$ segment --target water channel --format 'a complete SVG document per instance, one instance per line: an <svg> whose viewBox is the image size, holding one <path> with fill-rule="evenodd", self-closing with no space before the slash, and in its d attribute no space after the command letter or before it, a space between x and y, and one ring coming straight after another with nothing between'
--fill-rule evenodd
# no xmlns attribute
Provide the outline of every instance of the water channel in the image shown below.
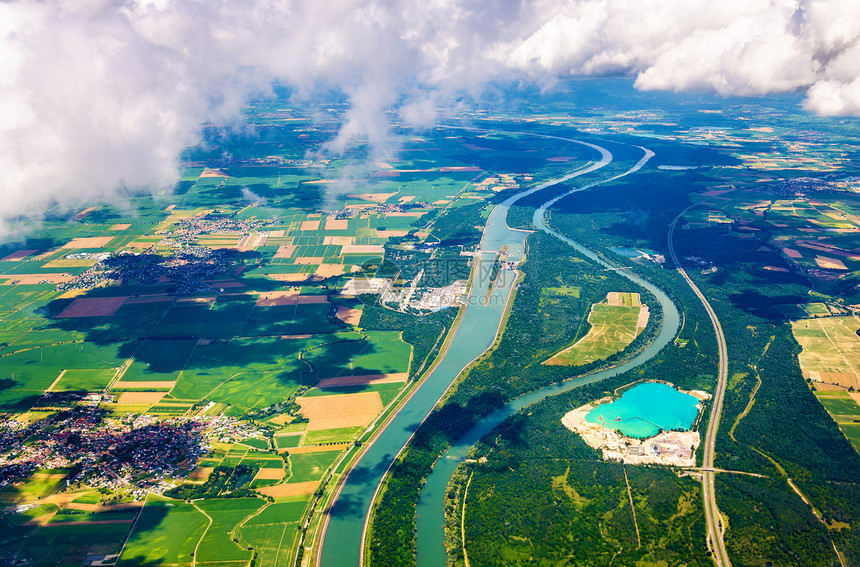
<svg viewBox="0 0 860 567"><path fill-rule="evenodd" d="M463 369L492 345L498 332L517 275L513 270L501 269L491 291L490 279L497 252L503 246L507 247L509 261L519 261L522 257L527 232L509 228L506 221L508 209L516 201L542 189L600 169L612 161L612 155L604 148L576 140L557 138L587 146L597 151L601 158L586 167L516 194L494 208L487 220L473 277L474 281L466 307L449 347L436 367L350 471L330 511L318 564L324 567L360 566L366 520L377 489L395 457ZM445 565L442 528L442 505L445 487L453 471L473 444L509 415L528 405L548 396L628 370L650 358L673 338L678 326L678 312L665 294L648 282L619 269L620 274L651 291L662 305L665 322L656 341L625 365L578 380L550 386L517 399L480 422L439 461L422 493L418 513L418 560L421 565ZM535 225L567 242L585 256L607 267L611 266L586 249L549 228L543 222L545 209L567 194L593 186L580 187L546 202L535 214ZM631 173L639 169L653 154L646 150L646 156L630 170L611 179Z"/></svg>
<svg viewBox="0 0 860 567"><path fill-rule="evenodd" d="M584 256L642 286L654 295L662 307L663 317L661 329L656 339L633 358L622 365L583 377L548 386L521 396L480 421L448 450L437 462L422 489L417 509L417 562L420 567L444 566L447 562L447 556L444 546L444 502L447 485L455 471L475 443L510 416L528 406L549 397L626 372L648 361L673 339L678 331L680 319L676 307L666 294L649 282L635 275L608 263L583 246L547 226L545 221L547 209L561 199L571 194L598 185L596 183L573 189L546 202L533 215L533 225L564 241ZM644 157L629 170L602 183L619 178L639 170L654 154L645 148Z"/></svg>

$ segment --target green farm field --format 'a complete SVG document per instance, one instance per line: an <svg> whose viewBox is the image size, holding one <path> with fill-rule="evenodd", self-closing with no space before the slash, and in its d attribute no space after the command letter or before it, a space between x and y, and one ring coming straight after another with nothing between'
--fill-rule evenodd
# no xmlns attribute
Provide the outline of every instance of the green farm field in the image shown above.
<svg viewBox="0 0 860 567"><path fill-rule="evenodd" d="M400 333L393 331L367 331L365 337L359 340L348 340L327 344L306 352L303 358L312 367L315 374L319 379L353 375L365 375L408 372L412 348L400 338Z"/></svg>
<svg viewBox="0 0 860 567"><path fill-rule="evenodd" d="M241 539L254 547L257 554L257 565L272 567L289 565L290 551L294 544L294 540L297 534L298 524L307 505L308 497L284 497L275 499L275 502L267 506L258 514L249 518L236 532Z"/></svg>
<svg viewBox="0 0 860 567"><path fill-rule="evenodd" d="M309 431L305 434L302 445L314 445L328 443L343 443L352 441L363 431L363 427L346 427L342 428Z"/></svg>
<svg viewBox="0 0 860 567"><path fill-rule="evenodd" d="M839 428L857 452L860 453L860 399L857 394L851 394L845 391L817 390L814 394L837 424Z"/></svg>
<svg viewBox="0 0 860 567"><path fill-rule="evenodd" d="M129 564L169 564L188 565L192 563L194 550L204 533L209 522L205 516L191 505L180 501L171 501L159 498L151 498L146 504L129 538L119 562Z"/></svg>
<svg viewBox="0 0 860 567"><path fill-rule="evenodd" d="M556 365L581 365L606 358L621 351L635 339L639 331L638 325L641 308L638 303L638 299L634 302L631 298L626 301L622 298L622 305L612 305L601 303L593 305L588 317L588 322L591 326L587 334L572 345L547 360L543 364ZM623 296L629 296L632 294L619 294Z"/></svg>
<svg viewBox="0 0 860 567"><path fill-rule="evenodd" d="M96 525L65 525L61 523L51 523L37 529L28 536L21 547L21 557L34 565L42 566L57 565L80 565L89 554L118 554L131 526L131 523L109 523Z"/></svg>
<svg viewBox="0 0 860 567"><path fill-rule="evenodd" d="M324 452L295 454L289 456L290 464L290 476L288 480L291 483L307 482L321 479L326 470L329 468L340 455L340 451L326 451Z"/></svg>
<svg viewBox="0 0 860 567"><path fill-rule="evenodd" d="M248 498L237 498L235 499L208 499L197 504L200 510L213 519L212 523L202 540L196 558L197 562L246 561L250 560L251 552L232 541L231 534L241 522L261 508L265 503L262 499Z"/></svg>

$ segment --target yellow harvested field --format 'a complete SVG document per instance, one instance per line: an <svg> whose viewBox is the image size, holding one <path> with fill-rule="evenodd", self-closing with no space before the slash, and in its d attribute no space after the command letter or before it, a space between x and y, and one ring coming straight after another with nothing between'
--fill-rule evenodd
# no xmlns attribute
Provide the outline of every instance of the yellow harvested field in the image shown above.
<svg viewBox="0 0 860 567"><path fill-rule="evenodd" d="M261 293L256 302L256 306L261 307L283 305L295 305L299 296L299 290L291 289L287 290L283 290Z"/></svg>
<svg viewBox="0 0 860 567"><path fill-rule="evenodd" d="M819 375L822 382L837 385L847 389L849 388L860 389L860 382L857 375L853 373L819 372Z"/></svg>
<svg viewBox="0 0 860 567"><path fill-rule="evenodd" d="M0 261L15 261L20 260L38 251L39 250L18 250L0 259Z"/></svg>
<svg viewBox="0 0 860 567"><path fill-rule="evenodd" d="M87 290L81 289L72 289L74 290L69 290L62 293L58 298L62 299L78 297L87 293Z"/></svg>
<svg viewBox="0 0 860 567"><path fill-rule="evenodd" d="M85 209L76 214L73 218L78 221L82 220L92 212L96 210L97 210L98 207L89 207Z"/></svg>
<svg viewBox="0 0 860 567"><path fill-rule="evenodd" d="M66 526L91 525L114 524L129 524L133 523L134 519L117 519L115 520L92 520L70 521L63 522L59 525ZM27 524L39 523L39 520L27 522Z"/></svg>
<svg viewBox="0 0 860 567"><path fill-rule="evenodd" d="M296 400L302 409L301 413L309 420L308 431L369 425L383 409L378 392L362 392L351 394L311 397L301 397Z"/></svg>
<svg viewBox="0 0 860 567"><path fill-rule="evenodd" d="M109 505L87 504L70 502L63 507L65 508L82 511L97 512L107 512L123 510L131 510L142 507L144 504L143 500L138 502L133 502Z"/></svg>
<svg viewBox="0 0 860 567"><path fill-rule="evenodd" d="M67 492L57 493L42 499L40 502L44 504L51 503L66 508L77 510L99 512L104 512L116 510L132 509L142 507L144 503L143 501L125 503L121 504L107 505L73 503L72 501L80 497L85 494L92 492L92 490L82 490L84 491Z"/></svg>
<svg viewBox="0 0 860 567"><path fill-rule="evenodd" d="M347 236L325 236L323 243L325 245L336 245L345 246L354 244L355 237Z"/></svg>
<svg viewBox="0 0 860 567"><path fill-rule="evenodd" d="M194 481L203 481L207 480L210 475L214 470L214 467L197 467L188 475L187 479Z"/></svg>
<svg viewBox="0 0 860 567"><path fill-rule="evenodd" d="M319 229L320 221L315 220L313 221L303 221L301 225L300 230L305 231L315 231Z"/></svg>
<svg viewBox="0 0 860 567"><path fill-rule="evenodd" d="M74 276L67 274L18 274L14 275L6 275L0 276L5 279L5 284L20 284L24 285L39 284L43 282L55 284L67 282L73 280Z"/></svg>
<svg viewBox="0 0 860 567"><path fill-rule="evenodd" d="M297 257L294 262L295 264L304 265L318 265L322 263L324 259L323 257Z"/></svg>
<svg viewBox="0 0 860 567"><path fill-rule="evenodd" d="M300 483L282 484L258 489L259 493L265 496L271 496L275 498L281 497L298 496L310 495L314 493L319 484L318 480Z"/></svg>
<svg viewBox="0 0 860 567"><path fill-rule="evenodd" d="M407 235L409 231L405 230L383 230L377 229L376 236L379 238L402 237Z"/></svg>
<svg viewBox="0 0 860 567"><path fill-rule="evenodd" d="M319 277L324 278L338 276L344 273L345 266L341 264L320 264L315 271L314 274Z"/></svg>
<svg viewBox="0 0 860 567"><path fill-rule="evenodd" d="M241 248L253 249L257 247L262 246L265 242L266 238L266 234L254 234L250 235L245 235L240 238L237 245Z"/></svg>
<svg viewBox="0 0 860 567"><path fill-rule="evenodd" d="M792 321L792 330L795 338L802 348L802 352L797 356L805 376L817 381L838 384L851 384L850 378L844 375L853 375L855 382L860 366L860 337L856 333L860 325L860 319L851 315L841 317L821 317Z"/></svg>
<svg viewBox="0 0 860 567"><path fill-rule="evenodd" d="M306 281L312 278L314 276L312 274L304 273L300 273L286 274L279 273L275 274L268 274L267 277L274 280L278 281L289 282L299 282Z"/></svg>
<svg viewBox="0 0 860 567"><path fill-rule="evenodd" d="M176 299L177 303L211 304L215 302L216 298L217 297L212 296L208 297L183 297Z"/></svg>
<svg viewBox="0 0 860 567"><path fill-rule="evenodd" d="M293 420L293 416L286 414L279 414L274 417L269 419L268 422L280 426L289 423Z"/></svg>
<svg viewBox="0 0 860 567"><path fill-rule="evenodd" d="M66 473L42 473L36 472L31 475L31 478L41 480L61 480L67 477L69 475Z"/></svg>
<svg viewBox="0 0 860 567"><path fill-rule="evenodd" d="M291 245L278 246L279 247L274 256L274 258L291 258L297 246Z"/></svg>
<svg viewBox="0 0 860 567"><path fill-rule="evenodd" d="M383 245L346 245L342 247L341 254L383 254L385 250Z"/></svg>
<svg viewBox="0 0 860 567"><path fill-rule="evenodd" d="M443 166L438 168L438 172L478 172L483 171L480 167L476 166Z"/></svg>
<svg viewBox="0 0 860 567"><path fill-rule="evenodd" d="M51 503L63 507L85 494L93 492L94 491L88 489L72 492L68 492L56 493L46 497L41 500L42 504Z"/></svg>
<svg viewBox="0 0 860 567"><path fill-rule="evenodd" d="M815 386L816 389L820 391L828 391L845 392L845 388L837 385L824 383L819 381ZM809 374L814 374L813 372Z"/></svg>
<svg viewBox="0 0 860 567"><path fill-rule="evenodd" d="M650 311L648 307L642 304L639 314L639 318L637 322L637 334L642 332L647 326L648 321L650 316Z"/></svg>
<svg viewBox="0 0 860 567"><path fill-rule="evenodd" d="M99 261L93 258L87 259L56 259L43 264L42 268L61 268L84 267L89 267L94 265Z"/></svg>
<svg viewBox="0 0 860 567"><path fill-rule="evenodd" d="M299 454L323 452L338 451L344 450L348 448L353 444L349 443L342 443L344 444L324 445L316 445L290 448L285 450L290 454Z"/></svg>
<svg viewBox="0 0 860 567"><path fill-rule="evenodd" d="M112 388L119 389L154 389L152 388L166 389L173 388L177 382L173 381L120 381L113 384Z"/></svg>
<svg viewBox="0 0 860 567"><path fill-rule="evenodd" d="M351 308L343 306L339 306L335 316L339 319L349 325L358 325L361 318L362 312L360 309Z"/></svg>
<svg viewBox="0 0 860 567"><path fill-rule="evenodd" d="M223 177L229 177L227 174L217 169L211 169L207 168L200 174L199 178Z"/></svg>
<svg viewBox="0 0 860 567"><path fill-rule="evenodd" d="M60 318L86 317L109 316L115 314L128 298L124 296L120 297L88 298L84 297L76 299L65 309L57 316Z"/></svg>
<svg viewBox="0 0 860 567"><path fill-rule="evenodd" d="M385 217L394 217L392 218L401 217L420 217L428 213L430 210L424 210L420 211L393 212L385 213Z"/></svg>
<svg viewBox="0 0 860 567"><path fill-rule="evenodd" d="M347 376L332 378L327 378L320 381L316 386L320 389L362 385L368 385L388 383L400 383L405 382L408 378L408 373L393 373L389 374L382 374L355 376Z"/></svg>
<svg viewBox="0 0 860 567"><path fill-rule="evenodd" d="M297 297L297 304L303 305L304 304L323 304L328 303L328 297L325 295L301 295Z"/></svg>
<svg viewBox="0 0 860 567"><path fill-rule="evenodd" d="M815 259L816 264L823 269L830 269L846 271L847 267L840 260L828 257L817 255Z"/></svg>
<svg viewBox="0 0 860 567"><path fill-rule="evenodd" d="M115 224L109 228L109 231L122 231L127 229L130 228L131 224Z"/></svg>
<svg viewBox="0 0 860 567"><path fill-rule="evenodd" d="M330 216L326 219L325 230L348 230L348 219L338 219L334 217Z"/></svg>
<svg viewBox="0 0 860 567"><path fill-rule="evenodd" d="M637 306L641 304L639 293L609 292L608 292L607 297L607 304L613 306Z"/></svg>
<svg viewBox="0 0 860 567"><path fill-rule="evenodd" d="M280 480L284 478L285 472L283 468L261 468L258 472L254 478L254 480Z"/></svg>
<svg viewBox="0 0 860 567"><path fill-rule="evenodd" d="M440 200L435 201L431 204L436 205L445 205L450 203L452 201L444 199L440 199Z"/></svg>
<svg viewBox="0 0 860 567"><path fill-rule="evenodd" d="M789 248L783 248L783 252L789 257L791 258L798 259L803 257L801 253L799 251Z"/></svg>
<svg viewBox="0 0 860 567"><path fill-rule="evenodd" d="M147 241L133 241L135 242L128 243L123 246L126 248L141 248L145 249L150 247L156 244L155 242Z"/></svg>
<svg viewBox="0 0 860 567"><path fill-rule="evenodd" d="M354 194L348 195L348 197L380 203L387 201L388 199L397 193L370 193ZM392 169L390 165L385 169Z"/></svg>
<svg viewBox="0 0 860 567"><path fill-rule="evenodd" d="M108 245L115 237L80 237L73 239L64 245L63 248L70 249L103 248Z"/></svg>
<svg viewBox="0 0 860 567"><path fill-rule="evenodd" d="M117 403L152 404L158 403L167 393L163 391L161 392L122 392L117 400Z"/></svg>

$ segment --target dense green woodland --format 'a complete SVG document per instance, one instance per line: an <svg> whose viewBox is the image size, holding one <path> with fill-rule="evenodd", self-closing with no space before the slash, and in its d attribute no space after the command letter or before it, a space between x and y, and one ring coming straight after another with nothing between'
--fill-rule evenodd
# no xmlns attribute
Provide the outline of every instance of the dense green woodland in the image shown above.
<svg viewBox="0 0 860 567"><path fill-rule="evenodd" d="M583 336L588 330L586 318L591 305L604 299L608 291L643 291L626 279L580 258L565 244L542 232L529 237L527 257L539 260L528 260L523 267L524 274L504 333L495 351L479 360L455 388L444 405L430 416L387 478L384 490L375 510L370 542L372 564L398 565L414 563L414 541L411 523L403 523L403 517L414 518L414 506L418 496L418 487L439 454L464 433L480 417L489 413L517 395L620 360L623 354L603 363L596 363L576 369L539 364L561 348ZM649 342L657 331L660 318L659 309L654 309L649 326L625 352L634 352ZM580 296L567 295L554 297L552 302L545 301L543 287L574 286L581 287ZM643 294L643 301L652 306L656 303L649 295Z"/></svg>
<svg viewBox="0 0 860 567"><path fill-rule="evenodd" d="M612 561L625 566L640 561L650 565L664 560L667 564L708 565L710 561L703 543L705 537L700 485L691 477L680 478L668 469L660 467L631 467L605 462L575 434L562 427L560 419L570 406L597 392L595 387L560 396L512 419L498 435L475 450L488 458L486 463L465 468L471 476L466 509L466 547L471 565L527 564L609 565ZM635 525L624 477L625 467L636 509ZM463 550L453 547L449 555L456 564L461 564ZM448 497L453 500L460 495L453 487ZM638 524L642 542L640 547L634 527ZM455 504L453 512L459 517L459 506ZM448 532L458 537L458 528Z"/></svg>
<svg viewBox="0 0 860 567"><path fill-rule="evenodd" d="M785 265L776 253L759 251L761 241L736 238L725 228L675 231L678 256L696 255L714 261L718 271L707 275L692 267L687 270L711 302L723 326L730 355L729 381L717 443L716 465L722 468L764 474L767 479L719 475L717 503L730 520L725 542L735 564L829 565L836 559L830 541L831 537L851 565L860 563L860 540L855 529L825 529L787 483L787 478L805 481L803 491L824 517L860 527L858 509L839 505L846 486L855 488L860 480L860 459L803 380L796 356L800 351L787 322L772 306L806 301L808 286L796 275L761 270L762 264ZM552 220L563 231L596 248L623 244L632 238L655 250L666 251L664 226L677 214L648 207L648 197L632 183L615 188L622 206L601 202L590 192L574 195L559 203L563 209L578 214L554 215ZM631 206L648 212L650 221L634 229L623 214ZM605 219L598 232L581 229L584 217ZM738 421L760 379L749 413ZM645 276L660 283L655 274Z"/></svg>

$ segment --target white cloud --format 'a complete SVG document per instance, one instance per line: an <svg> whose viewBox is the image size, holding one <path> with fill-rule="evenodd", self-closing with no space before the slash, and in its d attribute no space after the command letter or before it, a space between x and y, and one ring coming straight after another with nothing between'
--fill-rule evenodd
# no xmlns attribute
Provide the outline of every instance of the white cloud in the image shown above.
<svg viewBox="0 0 860 567"><path fill-rule="evenodd" d="M338 137L328 146L336 152L356 140L369 140L381 155L388 151L389 113L394 108L408 124L426 128L435 118L435 109L463 91L475 97L489 80L525 79L546 83L563 76L619 73L635 76L637 87L645 89L708 89L726 95L806 90L806 109L826 115L860 114L860 3L855 0L586 0L389 0L291 0L15 0L0 3L0 218L37 213L46 203L112 196L121 188L165 188L175 180L177 156L183 147L196 141L202 120L232 121L251 95L265 93L275 79L308 98L320 87L344 91L352 104Z"/></svg>

